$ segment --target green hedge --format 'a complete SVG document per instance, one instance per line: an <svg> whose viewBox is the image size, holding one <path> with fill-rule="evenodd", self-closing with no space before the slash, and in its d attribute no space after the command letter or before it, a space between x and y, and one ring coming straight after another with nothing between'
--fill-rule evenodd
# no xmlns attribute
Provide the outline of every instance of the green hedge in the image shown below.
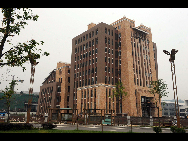
<svg viewBox="0 0 188 141"><path fill-rule="evenodd" d="M172 126L170 127L172 132L175 133L185 133L187 132L183 129L185 128L179 128L176 126Z"/></svg>
<svg viewBox="0 0 188 141"><path fill-rule="evenodd" d="M53 123L43 123L42 125L44 130L45 129L51 129L56 127L58 126L51 124Z"/></svg>
<svg viewBox="0 0 188 141"><path fill-rule="evenodd" d="M2 131L9 130L29 130L33 129L33 125L32 124L22 123L0 123L0 130L4 130Z"/></svg>

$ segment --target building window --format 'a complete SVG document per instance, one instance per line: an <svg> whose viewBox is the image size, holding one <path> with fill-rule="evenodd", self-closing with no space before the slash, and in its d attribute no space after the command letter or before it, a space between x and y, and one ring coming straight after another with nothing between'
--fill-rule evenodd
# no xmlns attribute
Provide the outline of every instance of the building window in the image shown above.
<svg viewBox="0 0 188 141"><path fill-rule="evenodd" d="M95 38L95 43L97 46L98 42L98 38Z"/></svg>
<svg viewBox="0 0 188 141"><path fill-rule="evenodd" d="M87 86L87 78L85 81L85 86Z"/></svg>
<svg viewBox="0 0 188 141"><path fill-rule="evenodd" d="M110 46L110 38L108 38L108 43Z"/></svg>
<svg viewBox="0 0 188 141"><path fill-rule="evenodd" d="M98 29L96 29L96 35L98 35Z"/></svg>
<svg viewBox="0 0 188 141"><path fill-rule="evenodd" d="M88 84L89 86L90 84L90 79L89 77Z"/></svg>
<svg viewBox="0 0 188 141"><path fill-rule="evenodd" d="M110 29L108 29L108 35L110 35Z"/></svg>
<svg viewBox="0 0 188 141"><path fill-rule="evenodd" d="M91 85L95 84L94 83L94 77L92 77L92 80Z"/></svg>
<svg viewBox="0 0 188 141"><path fill-rule="evenodd" d="M119 56L121 56L121 50L119 50Z"/></svg>
<svg viewBox="0 0 188 141"><path fill-rule="evenodd" d="M91 90L91 97L93 97L93 90Z"/></svg>
<svg viewBox="0 0 188 141"><path fill-rule="evenodd" d="M108 58L108 63L110 63L110 58Z"/></svg>
<svg viewBox="0 0 188 141"><path fill-rule="evenodd" d="M96 89L94 89L94 96L96 99Z"/></svg>
<svg viewBox="0 0 188 141"><path fill-rule="evenodd" d="M84 91L84 98L86 98L86 91Z"/></svg>
<svg viewBox="0 0 188 141"><path fill-rule="evenodd" d="M98 50L96 47L95 52L97 55L97 50Z"/></svg>
<svg viewBox="0 0 188 141"><path fill-rule="evenodd" d="M121 33L119 33L119 38L121 38Z"/></svg>
<svg viewBox="0 0 188 141"><path fill-rule="evenodd" d="M105 32L107 35L107 28L105 28Z"/></svg>
<svg viewBox="0 0 188 141"><path fill-rule="evenodd" d="M121 60L119 60L119 65L121 65Z"/></svg>

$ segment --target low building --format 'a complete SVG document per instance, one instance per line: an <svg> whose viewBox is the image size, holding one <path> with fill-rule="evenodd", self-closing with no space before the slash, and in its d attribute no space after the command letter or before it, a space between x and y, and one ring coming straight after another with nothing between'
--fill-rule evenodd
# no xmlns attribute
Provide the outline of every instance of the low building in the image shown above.
<svg viewBox="0 0 188 141"><path fill-rule="evenodd" d="M184 100L184 105L180 105L179 107L180 111L180 117L185 118L187 118L188 116L188 100Z"/></svg>
<svg viewBox="0 0 188 141"><path fill-rule="evenodd" d="M174 100L162 100L161 104L162 110L162 116L168 116L168 117L172 116L172 117L176 116L175 104ZM179 100L179 106L180 112L180 116L181 116L185 115L182 113L185 113L185 106L183 106L184 104L182 100ZM178 108L177 105L176 107ZM187 107L188 109L188 106Z"/></svg>
<svg viewBox="0 0 188 141"><path fill-rule="evenodd" d="M37 115L44 115L45 113L49 113L49 109L47 108L69 108L69 104L70 86L70 68L71 68L70 64L59 62L57 63L57 68L53 70L50 73L45 79L45 80L40 88L39 98L38 100ZM57 111L52 111L53 113Z"/></svg>

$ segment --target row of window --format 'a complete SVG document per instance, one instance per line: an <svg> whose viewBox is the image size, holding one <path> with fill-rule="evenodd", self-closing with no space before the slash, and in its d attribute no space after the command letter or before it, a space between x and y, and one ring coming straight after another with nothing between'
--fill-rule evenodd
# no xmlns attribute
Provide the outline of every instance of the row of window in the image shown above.
<svg viewBox="0 0 188 141"><path fill-rule="evenodd" d="M108 112L107 108L108 110L109 108L109 113L111 112L111 108L114 107L114 103L114 102L112 103L110 99L109 101L108 99L112 98L110 97L112 93L115 93L111 90L113 89L106 89L106 112L107 114ZM85 91L87 90L83 91L81 91L81 99L92 98L96 98L97 94L96 96L97 92L96 94L96 89L93 90L94 89L89 90ZM81 106L81 112L82 110L88 108L86 109L93 109L92 100L91 102L87 101L89 102L85 101L86 102L82 101ZM94 102L94 109L96 109L96 102ZM86 106L87 103L87 107ZM112 104L113 104L112 106L111 104ZM95 110L94 112L96 112Z"/></svg>
<svg viewBox="0 0 188 141"><path fill-rule="evenodd" d="M91 90L93 89L89 90L87 90L87 98L92 98L92 97L96 98L96 90L95 88L93 93L93 90ZM81 94L81 99L86 98L86 91L82 91ZM89 92L89 91L90 91L90 95Z"/></svg>
<svg viewBox="0 0 188 141"><path fill-rule="evenodd" d="M88 36L90 38L95 36L93 35L98 35L98 28L94 31L90 32L90 33L85 35L77 40L75 40L75 45L76 45L82 42L82 38L83 38L83 42L84 41L88 39Z"/></svg>
<svg viewBox="0 0 188 141"><path fill-rule="evenodd" d="M93 38L93 40L88 42L85 44L84 44L77 48L76 46L75 51L75 53L78 53L83 51L87 49L89 48L87 47L91 48L90 47L94 46L94 42L96 46L98 43L98 38L99 37L95 38L95 41Z"/></svg>
<svg viewBox="0 0 188 141"><path fill-rule="evenodd" d="M85 86L90 85L97 84L97 77L96 75L95 80L93 76L91 79L89 77L87 81L87 79L83 79L81 82L81 80L79 81L75 81L74 84L74 88L82 87ZM83 81L85 80L85 82Z"/></svg>
<svg viewBox="0 0 188 141"><path fill-rule="evenodd" d="M75 61L83 60L81 59L83 58L84 59L88 57L89 56L91 56L91 53L92 53L93 56L95 52L96 55L98 51L98 48L97 48L94 50L93 48L92 52L91 51L84 53L79 56L76 57L75 55Z"/></svg>
<svg viewBox="0 0 188 141"><path fill-rule="evenodd" d="M74 76L75 79L76 77L76 73L77 75L77 77L80 77L86 75L84 76L92 74L97 73L97 68L96 66L94 70L94 68L87 70L89 71L85 70L85 72L83 71L84 72L79 72L75 73Z"/></svg>
<svg viewBox="0 0 188 141"><path fill-rule="evenodd" d="M95 63L97 63L97 57L94 59L95 58L88 60L90 61L88 61L75 65L74 70L75 68L75 70L83 67L89 65L94 64L94 60L95 60Z"/></svg>
<svg viewBox="0 0 188 141"><path fill-rule="evenodd" d="M134 74L134 81L135 85L139 85L142 86L141 76L143 78L144 84L143 82L143 87L145 87L145 83L147 87L149 83L147 82L147 78L150 79L147 77L151 77L151 81L152 79L151 68L150 64L149 47L149 41L147 38L144 42L144 44L141 44L141 41L139 40L140 45L139 46L137 41L137 47L135 41L136 37L132 38L131 36L132 49L133 63L133 71L135 75L135 73L137 74L137 78L136 79ZM144 62L142 62L145 67L145 73L143 74L141 74L140 67L141 64L140 60ZM136 65L136 69L134 63L134 59L135 57ZM139 80L138 78L138 72L139 72L140 78ZM143 57L143 61L140 57L141 57L141 53ZM139 67L139 71L137 69L137 63ZM135 34L137 34L136 36L138 37L138 33ZM133 48L133 46L135 51L134 53ZM142 76L145 74L145 77ZM133 40L134 38L134 42L133 44ZM146 70L148 70L148 74L147 72ZM145 43L145 48L144 46ZM149 66L148 64L149 61ZM143 52L142 50L143 48ZM140 55L139 53L140 51ZM138 53L138 57L137 55ZM149 69L150 67L150 71ZM140 38L140 35L139 36ZM146 64L145 62L146 61Z"/></svg>
<svg viewBox="0 0 188 141"><path fill-rule="evenodd" d="M113 30L112 30L105 28L105 32L107 35L107 32L109 36L110 34L111 33L111 36L113 36ZM110 31L111 31L111 32L110 32Z"/></svg>

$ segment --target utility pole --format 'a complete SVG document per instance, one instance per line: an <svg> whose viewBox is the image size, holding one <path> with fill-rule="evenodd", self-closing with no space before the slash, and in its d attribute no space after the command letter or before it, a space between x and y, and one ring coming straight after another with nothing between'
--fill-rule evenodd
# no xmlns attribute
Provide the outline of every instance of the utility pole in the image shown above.
<svg viewBox="0 0 188 141"><path fill-rule="evenodd" d="M173 83L173 89L174 93L175 107L176 113L177 123L177 127L180 128L180 122L179 111L178 98L177 91L176 78L175 69L175 65L174 61L175 59L175 55L178 51L179 50L172 49L170 54L168 51L164 50L162 51L166 54L171 56L170 57L169 61L171 64L172 79ZM176 106L176 100L177 102L177 109Z"/></svg>
<svg viewBox="0 0 188 141"><path fill-rule="evenodd" d="M35 57L30 54L29 57L31 65L31 75L30 82L29 97L28 103L27 114L27 119L26 123L29 123L30 119L30 114L32 102L32 98L33 88L34 78L35 70L35 66L40 62L36 62L35 58L33 58Z"/></svg>

